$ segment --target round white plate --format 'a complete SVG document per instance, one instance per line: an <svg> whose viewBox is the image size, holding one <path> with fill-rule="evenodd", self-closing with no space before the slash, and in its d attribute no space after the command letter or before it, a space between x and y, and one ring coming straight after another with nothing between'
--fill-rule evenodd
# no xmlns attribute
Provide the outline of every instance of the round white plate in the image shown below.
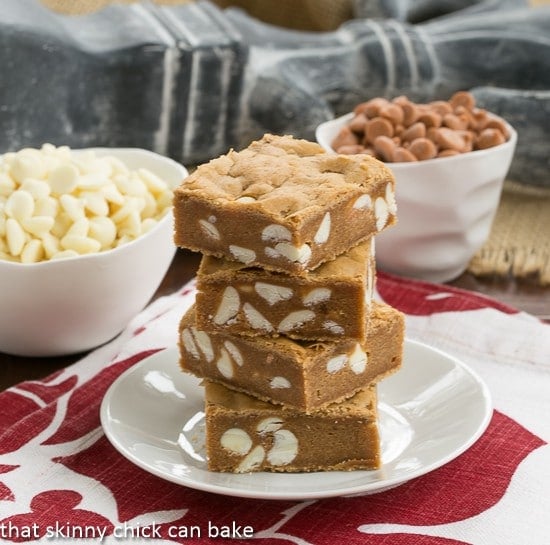
<svg viewBox="0 0 550 545"><path fill-rule="evenodd" d="M233 496L270 499L305 499L381 492L436 469L461 454L477 440L487 427L492 414L492 407L487 387L475 373L458 360L438 350L414 341L406 340L403 369L378 384L379 420L383 465L380 470L288 474L261 472L242 474L215 473L207 470L204 455L204 433L203 390L198 379L179 370L177 349L167 349L152 356L126 371L111 385L102 402L100 417L106 436L118 451L136 465L153 474L172 482L193 488Z"/></svg>

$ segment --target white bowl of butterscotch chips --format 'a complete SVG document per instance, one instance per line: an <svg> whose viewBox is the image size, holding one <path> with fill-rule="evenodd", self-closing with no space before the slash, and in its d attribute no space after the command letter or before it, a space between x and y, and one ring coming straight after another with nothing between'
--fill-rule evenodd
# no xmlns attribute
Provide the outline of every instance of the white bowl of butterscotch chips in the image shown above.
<svg viewBox="0 0 550 545"><path fill-rule="evenodd" d="M383 161L393 172L396 179L397 225L377 236L376 243L377 264L382 270L435 282L450 281L463 272L471 259L487 240L500 199L503 183L513 158L518 134L506 121L476 106L474 98L468 91L456 92L448 101L440 100L422 104L413 102L404 96L388 99L377 97L357 105L353 112L319 125L316 132L317 141L329 152L349 154L368 153Z"/></svg>

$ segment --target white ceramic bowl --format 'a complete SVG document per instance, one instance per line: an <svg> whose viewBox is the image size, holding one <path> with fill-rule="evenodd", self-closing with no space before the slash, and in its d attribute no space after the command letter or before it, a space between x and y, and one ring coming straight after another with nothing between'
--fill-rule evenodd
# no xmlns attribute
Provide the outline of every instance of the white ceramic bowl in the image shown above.
<svg viewBox="0 0 550 545"><path fill-rule="evenodd" d="M517 140L517 132L508 124L510 138L505 143L488 149L470 152L451 157L406 163L386 163L395 175L398 224L376 236L376 261L380 269L399 274L435 282L445 282L457 277L465 270L470 260L487 240L499 202L504 180L513 157ZM332 153L331 143L340 130L355 114L351 113L319 125L316 131L317 142Z"/></svg>
<svg viewBox="0 0 550 545"><path fill-rule="evenodd" d="M0 260L0 351L20 356L53 356L80 352L99 346L120 333L134 316L147 304L160 284L173 258L176 249L173 240L173 216L171 210L149 232L126 244L111 250L70 258L30 264L22 264ZM138 149L95 148L96 155L111 155L119 158L132 170L143 167L158 175L172 187L177 186L187 175L186 169L175 161L149 151Z"/></svg>

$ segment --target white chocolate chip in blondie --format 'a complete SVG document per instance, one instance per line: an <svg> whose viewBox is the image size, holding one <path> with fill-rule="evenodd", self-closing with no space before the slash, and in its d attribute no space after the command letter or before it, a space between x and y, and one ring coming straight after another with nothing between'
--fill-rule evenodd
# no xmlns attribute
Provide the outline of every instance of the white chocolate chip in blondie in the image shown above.
<svg viewBox="0 0 550 545"><path fill-rule="evenodd" d="M220 234L217 228L214 224L209 221L203 219L199 219L199 224L203 232L209 237L215 240L221 240Z"/></svg>
<svg viewBox="0 0 550 545"><path fill-rule="evenodd" d="M206 332L198 330L195 328L191 328L193 335L198 346L200 350L203 354L208 362L212 362L214 358L214 352L210 337Z"/></svg>
<svg viewBox="0 0 550 545"><path fill-rule="evenodd" d="M358 342L355 348L349 358L349 362L351 370L356 374L360 374L364 372L366 368L367 360L367 355Z"/></svg>
<svg viewBox="0 0 550 545"><path fill-rule="evenodd" d="M220 349L221 354L216 362L216 366L218 370L225 378L230 379L234 376L234 370L231 358L228 352L225 348Z"/></svg>
<svg viewBox="0 0 550 545"><path fill-rule="evenodd" d="M240 297L238 292L233 286L227 286L224 291L218 308L213 318L213 322L217 325L221 325L225 324L238 313L240 306Z"/></svg>
<svg viewBox="0 0 550 545"><path fill-rule="evenodd" d="M390 214L395 215L397 212L397 205L395 197L395 192L392 184L388 183L385 190L385 199L387 203Z"/></svg>
<svg viewBox="0 0 550 545"><path fill-rule="evenodd" d="M348 360L348 356L346 354L342 354L334 357L329 360L326 367L328 373L332 374L337 372L344 368Z"/></svg>
<svg viewBox="0 0 550 545"><path fill-rule="evenodd" d="M304 306L312 306L329 300L332 292L329 288L315 288L307 293L302 299Z"/></svg>
<svg viewBox="0 0 550 545"><path fill-rule="evenodd" d="M299 311L294 311L287 315L279 324L277 329L282 332L287 332L291 331L300 327L305 323L310 321L314 319L316 315L313 311L309 310L301 310Z"/></svg>
<svg viewBox="0 0 550 545"><path fill-rule="evenodd" d="M372 199L370 195L366 194L361 196L354 202L353 207L355 209L370 209L372 206Z"/></svg>
<svg viewBox="0 0 550 545"><path fill-rule="evenodd" d="M256 430L261 434L272 433L278 430L282 427L284 423L281 418L273 417L267 417L258 423Z"/></svg>
<svg viewBox="0 0 550 545"><path fill-rule="evenodd" d="M227 350L237 365L240 367L244 364L244 360L241 353L235 345L231 342L227 340L224 343L224 345Z"/></svg>
<svg viewBox="0 0 550 545"><path fill-rule="evenodd" d="M286 242L281 242L276 244L274 249L281 255L287 259L292 262L297 262L303 265L307 264L311 256L311 247L307 244L303 244L302 246L298 247Z"/></svg>
<svg viewBox="0 0 550 545"><path fill-rule="evenodd" d="M314 237L314 242L317 244L323 244L327 242L329 238L331 226L331 216L329 211L324 216L318 229Z"/></svg>
<svg viewBox="0 0 550 545"><path fill-rule="evenodd" d="M385 227L389 217L389 211L388 206L384 198L379 197L375 200L374 211L375 209L376 227L379 232Z"/></svg>
<svg viewBox="0 0 550 545"><path fill-rule="evenodd" d="M254 288L257 294L269 303L269 305L273 305L279 302L290 299L293 295L293 290L287 287L270 284L262 282L255 282Z"/></svg>
<svg viewBox="0 0 550 545"><path fill-rule="evenodd" d="M247 320L250 325L253 329L269 332L273 332L273 327L271 323L257 310L253 306L246 302L243 306L243 310L245 314Z"/></svg>
<svg viewBox="0 0 550 545"><path fill-rule="evenodd" d="M274 466L285 465L291 462L296 456L298 452L298 439L290 430L280 429L275 432L273 436L273 447L268 451L267 456L268 461Z"/></svg>
<svg viewBox="0 0 550 545"><path fill-rule="evenodd" d="M265 457L265 450L261 445L257 445L253 450L249 452L247 456L243 459L239 465L236 470L237 473L243 473L251 471L262 463Z"/></svg>
<svg viewBox="0 0 550 545"><path fill-rule="evenodd" d="M187 327L181 332L181 339L186 350L189 353L196 359L199 359L200 356L199 351L195 342L193 336L191 332Z"/></svg>
<svg viewBox="0 0 550 545"><path fill-rule="evenodd" d="M224 432L220 439L221 446L232 453L240 455L244 455L248 453L252 447L252 440L246 431L239 428L230 428Z"/></svg>
<svg viewBox="0 0 550 545"><path fill-rule="evenodd" d="M245 264L249 264L253 262L256 258L256 254L253 250L234 245L230 245L229 250L231 254L236 260Z"/></svg>
<svg viewBox="0 0 550 545"><path fill-rule="evenodd" d="M331 320L326 320L322 325L324 329L335 335L343 335L344 331L344 329L342 326Z"/></svg>
<svg viewBox="0 0 550 545"><path fill-rule="evenodd" d="M270 383L270 387L273 389L286 389L291 387L289 380L284 377L280 376L276 376L271 379Z"/></svg>
<svg viewBox="0 0 550 545"><path fill-rule="evenodd" d="M262 232L261 237L262 241L267 242L274 242L291 241L291 233L286 227L279 225L275 224L271 224L264 228Z"/></svg>

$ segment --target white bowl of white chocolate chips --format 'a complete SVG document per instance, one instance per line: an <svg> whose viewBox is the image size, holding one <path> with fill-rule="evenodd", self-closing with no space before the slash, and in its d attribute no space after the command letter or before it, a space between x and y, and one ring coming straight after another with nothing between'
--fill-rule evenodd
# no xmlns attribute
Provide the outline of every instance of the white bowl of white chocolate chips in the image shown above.
<svg viewBox="0 0 550 545"><path fill-rule="evenodd" d="M503 183L515 151L517 133L507 122L476 107L471 93L458 91L449 101L437 101L427 104L414 104L404 96L391 100L376 98L359 105L356 111L322 124L316 130L317 141L329 152L373 154L388 165L394 174L396 182L397 224L376 237L376 264L383 270L435 282L446 282L460 275L466 268L471 259L487 240L500 199ZM356 127L363 107L367 107L367 126L359 131ZM399 122L390 119L394 113L401 118ZM478 125L476 132L472 128L473 123ZM412 118L407 124L407 114Z"/></svg>
<svg viewBox="0 0 550 545"><path fill-rule="evenodd" d="M148 302L160 284L174 256L172 205L173 190L187 175L186 169L175 161L146 150L105 148L78 150L46 144L39 149L25 149L0 155L0 351L22 356L53 356L80 352L96 347L117 335Z"/></svg>

